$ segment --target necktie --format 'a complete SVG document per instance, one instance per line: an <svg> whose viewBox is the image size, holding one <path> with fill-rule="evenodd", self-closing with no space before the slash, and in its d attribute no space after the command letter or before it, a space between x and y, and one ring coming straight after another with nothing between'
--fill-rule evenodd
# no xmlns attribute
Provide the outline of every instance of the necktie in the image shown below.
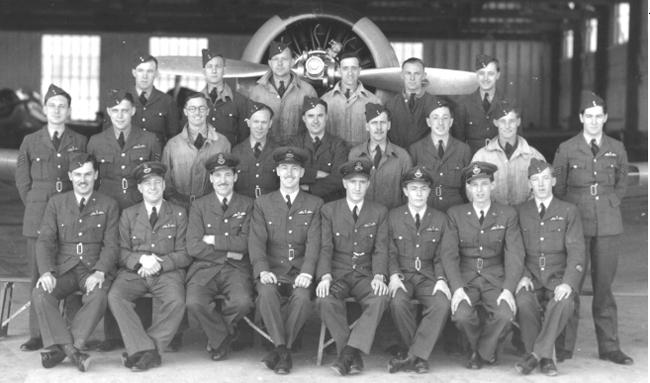
<svg viewBox="0 0 650 383"><path fill-rule="evenodd" d="M59 151L58 150L60 143L60 138L57 131L55 131L53 136L52 138L52 142L55 149L55 150Z"/></svg>
<svg viewBox="0 0 650 383"><path fill-rule="evenodd" d="M374 159L374 167L377 169L382 157L382 151L380 146L378 145L377 144L375 151L376 149L376 153Z"/></svg>
<svg viewBox="0 0 650 383"><path fill-rule="evenodd" d="M257 160L261 154L261 143L259 142L257 142L254 147L254 155Z"/></svg>
<svg viewBox="0 0 650 383"><path fill-rule="evenodd" d="M227 198L223 198L222 205L223 212L226 212L228 208Z"/></svg>
<svg viewBox="0 0 650 383"><path fill-rule="evenodd" d="M545 207L544 203L540 203L540 210L539 212L540 218L544 219L543 218L545 214Z"/></svg>
<svg viewBox="0 0 650 383"><path fill-rule="evenodd" d="M154 227L158 217L157 215L157 211L156 207L152 207L152 211L149 218L149 221L152 228Z"/></svg>
<svg viewBox="0 0 650 383"><path fill-rule="evenodd" d="M194 146L197 148L195 149L200 149L203 145L204 144L204 140L203 136L199 133L197 136L196 141L195 139Z"/></svg>
<svg viewBox="0 0 650 383"><path fill-rule="evenodd" d="M119 146L120 144L120 148L123 149L125 145L125 141L124 134L125 133L121 132L120 133L118 140L117 139Z"/></svg>
<svg viewBox="0 0 650 383"><path fill-rule="evenodd" d="M480 214L479 221L482 226L483 223L485 218L484 215L484 211L482 210L481 209Z"/></svg>
<svg viewBox="0 0 650 383"><path fill-rule="evenodd" d="M292 206L291 200L289 195L286 195L287 205L287 206L290 210Z"/></svg>
<svg viewBox="0 0 650 383"><path fill-rule="evenodd" d="M415 93L411 93L409 99L408 103L409 109L411 113L414 111L415 105L415 98L416 94Z"/></svg>
<svg viewBox="0 0 650 383"><path fill-rule="evenodd" d="M320 146L321 142L321 141L319 137L315 137L313 144L314 148L314 152L316 152Z"/></svg>
<svg viewBox="0 0 650 383"><path fill-rule="evenodd" d="M346 100L347 98L349 101L351 94L351 90L349 89L347 89L345 93Z"/></svg>
<svg viewBox="0 0 650 383"><path fill-rule="evenodd" d="M216 87L214 88L213 88L209 95L211 100L213 104L215 103L218 96Z"/></svg>
<svg viewBox="0 0 650 383"><path fill-rule="evenodd" d="M286 88L284 84L284 81L280 81L280 85L278 89L278 95L279 93L280 97L284 97L283 96L286 91Z"/></svg>
<svg viewBox="0 0 650 383"><path fill-rule="evenodd" d="M513 146L509 143L506 143L505 152L507 159L510 159L514 151L514 150Z"/></svg>
<svg viewBox="0 0 650 383"><path fill-rule="evenodd" d="M420 216L418 212L415 217L415 221L416 229L419 230L421 222L420 221Z"/></svg>
<svg viewBox="0 0 650 383"><path fill-rule="evenodd" d="M353 218L355 223L357 222L358 218L358 207L359 206L355 205L353 210L352 213Z"/></svg>
<svg viewBox="0 0 650 383"><path fill-rule="evenodd" d="M445 150L444 149L444 145L442 140L439 140L438 143L438 155L440 159L442 159L444 155Z"/></svg>
<svg viewBox="0 0 650 383"><path fill-rule="evenodd" d="M81 213L85 207L85 198L82 198L79 205L79 212Z"/></svg>
<svg viewBox="0 0 650 383"><path fill-rule="evenodd" d="M142 91L139 97L139 99L143 106L146 105L146 104L148 100L146 94L146 92Z"/></svg>
<svg viewBox="0 0 650 383"><path fill-rule="evenodd" d="M489 111L491 103L490 102L488 97L489 97L488 93L486 91L483 101L483 107L486 113Z"/></svg>
<svg viewBox="0 0 650 383"><path fill-rule="evenodd" d="M597 144L595 139L592 139L591 142L591 150L594 156L594 158L597 154L599 150L599 148Z"/></svg>

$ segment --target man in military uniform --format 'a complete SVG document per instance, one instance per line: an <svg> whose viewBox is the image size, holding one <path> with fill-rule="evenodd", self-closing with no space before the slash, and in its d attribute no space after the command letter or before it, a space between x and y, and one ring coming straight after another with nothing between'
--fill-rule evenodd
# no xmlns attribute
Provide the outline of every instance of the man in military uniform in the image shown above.
<svg viewBox="0 0 650 383"><path fill-rule="evenodd" d="M365 199L380 203L390 209L403 205L403 198L400 183L401 175L412 166L412 161L407 151L391 142L386 136L392 127L391 120L391 112L382 105L368 103L366 107L366 128L370 134L369 140L351 149L348 157L349 161L360 160L365 160L373 162L373 168L370 174L369 186L365 194Z"/></svg>
<svg viewBox="0 0 650 383"><path fill-rule="evenodd" d="M575 206L553 197L552 188L556 182L551 164L532 158L528 170L528 175L534 195L533 199L516 206L526 254L524 273L516 288L517 315L527 356L515 366L520 373L528 374L539 365L542 373L551 376L558 374L553 358L555 340L573 313L574 307L574 296L578 290L583 271L585 252L582 225L578 210ZM543 324L541 308L542 303L546 303Z"/></svg>
<svg viewBox="0 0 650 383"><path fill-rule="evenodd" d="M443 267L453 292L451 304L452 319L468 338L471 348L466 366L470 369L479 369L485 364L492 365L497 363L496 351L498 342L505 333L516 313L514 294L516 286L522 275L523 269L524 250L515 209L490 200L491 192L495 187L493 175L499 169L493 164L481 162L473 162L463 170L471 203L452 207L448 211L448 230L443 238L442 255ZM476 304L480 302L487 313L487 319L483 322L479 319Z"/></svg>
<svg viewBox="0 0 650 383"><path fill-rule="evenodd" d="M27 239L27 257L30 263L31 289L35 287L40 275L37 266L35 248L39 230L48 200L54 195L72 190L72 184L66 173L71 155L86 151L87 138L66 127L65 123L71 112L71 98L69 94L51 83L44 98L45 113L47 120L47 125L40 130L30 134L24 138L19 150L15 175L16 187L25 206L25 212L23 222L23 234ZM32 351L40 349L43 345L34 303L30 307L30 316L29 323L30 339L20 346L22 351Z"/></svg>
<svg viewBox="0 0 650 383"><path fill-rule="evenodd" d="M264 104L251 101L249 104L246 122L250 129L249 139L239 144L232 149L232 153L236 155L240 161L237 167L238 178L235 187L235 192L251 198L257 198L262 195L269 193L278 189L280 181L275 173L275 163L272 159L272 153L278 146L275 140L267 135L273 122L273 110Z"/></svg>
<svg viewBox="0 0 650 383"><path fill-rule="evenodd" d="M459 205L463 203L461 192L463 188L461 177L461 170L467 166L471 160L470 149L466 144L457 140L448 133L453 123L450 105L441 98L436 97L434 101L426 112L427 114L426 123L430 128L431 134L410 146L408 150L414 165L425 167L433 179L432 189L429 195L427 203L435 209L445 213L449 207Z"/></svg>
<svg viewBox="0 0 650 383"><path fill-rule="evenodd" d="M346 190L346 197L326 204L322 211L322 242L316 275L320 281L316 290L316 306L318 314L331 333L337 347L338 357L332 368L342 376L360 373L364 368L360 352L370 353L376 330L389 301L386 279L388 272L388 240L387 207L364 198L369 185L372 162L364 160L355 160L342 165L339 170L343 177L343 184ZM361 316L351 331L348 326L344 299L354 297L363 306Z"/></svg>
<svg viewBox="0 0 650 383"><path fill-rule="evenodd" d="M288 144L308 151L309 157L304 165L305 173L301 180L301 189L321 198L326 202L341 198L341 192L343 188L341 181L341 176L338 171L339 166L347 161L348 151L344 141L324 131L328 120L328 106L326 102L320 99L306 96L302 105L303 119L308 131L290 139Z"/></svg>
<svg viewBox="0 0 650 383"><path fill-rule="evenodd" d="M144 130L155 134L162 146L171 138L178 134L180 130L179 122L178 109L172 97L155 88L154 81L158 75L157 67L158 63L156 57L144 54L135 56L133 63L132 74L135 79L135 83L132 94L135 96L133 103L135 110L133 117L133 122Z"/></svg>
<svg viewBox="0 0 650 383"><path fill-rule="evenodd" d="M483 54L477 54L475 64L479 86L476 91L460 99L455 110L454 123L452 130L452 135L459 140L468 144L473 155L481 148L486 145L486 141L497 136L498 132L493 123L497 101L505 100L505 94L496 87L500 74L500 63L496 58Z"/></svg>
<svg viewBox="0 0 650 383"><path fill-rule="evenodd" d="M616 273L618 258L618 242L623 229L620 204L626 192L628 171L627 155L622 143L605 135L603 130L607 117L605 102L595 94L584 91L582 97L580 119L583 124L583 130L580 134L561 144L557 152L553 163L555 176L557 180L554 190L555 196L578 207L582 220L585 238L586 255L586 266L591 261L591 273L594 296L592 311L596 330L600 358L619 364L630 365L634 360L622 352L619 345L616 302L610 288ZM567 332L564 346L558 353L567 358L571 356L577 333L579 314L579 302L577 299L574 316L567 325ZM584 279L580 283L579 293Z"/></svg>
<svg viewBox="0 0 650 383"><path fill-rule="evenodd" d="M164 178L166 166L159 162L145 162L134 169L132 177L138 181L138 189L143 196L144 201L126 209L122 214L119 226L121 246L118 262L119 270L108 296L109 305L118 323L128 352L122 355L124 365L135 372L143 371L161 364L161 353L165 350L175 333L185 313L185 269L191 262L186 246L187 213L183 208L163 200ZM148 293L161 303L154 309L152 325L146 331L135 311L133 301Z"/></svg>
<svg viewBox="0 0 650 383"><path fill-rule="evenodd" d="M361 70L359 56L354 52L346 52L341 55L339 62L339 69L341 73L341 80L328 92L322 96L322 100L328 105L327 112L328 117L326 129L327 133L342 139L350 148L359 145L368 139L368 133L365 128L365 104L370 103L380 104L381 100L371 92L364 88L363 84L358 80Z"/></svg>
<svg viewBox="0 0 650 383"><path fill-rule="evenodd" d="M230 344L237 339L239 332L235 324L255 307L253 297L252 271L248 254L248 237L254 199L232 192L237 178L236 167L239 161L235 155L224 153L218 153L209 158L205 165L215 191L193 202L190 212L187 239L188 254L194 258L187 277L186 301L188 312L194 314L208 339L211 351L211 359L217 361L225 359L228 354ZM227 298L221 302L221 310L217 310L214 298L221 293Z"/></svg>
<svg viewBox="0 0 650 383"><path fill-rule="evenodd" d="M396 145L406 149L412 144L426 137L430 131L427 125L426 120L429 111L435 100L434 95L428 93L424 90L422 82L426 77L425 68L425 64L421 59L412 57L404 61L402 65L402 70L401 77L404 83L404 90L386 102L385 106L391 113L393 123L392 128L388 133L388 137L391 142Z"/></svg>
<svg viewBox="0 0 650 383"><path fill-rule="evenodd" d="M193 201L211 192L212 186L208 179L208 175L205 166L206 161L215 154L225 152L230 152L231 146L227 138L223 135L217 132L211 124L207 122L208 105L209 101L203 93L197 92L189 97L185 106L184 113L188 121L181 133L170 139L163 150L162 161L168 168L165 179L167 188L164 193L167 200L185 208L188 212Z"/></svg>
<svg viewBox="0 0 650 383"><path fill-rule="evenodd" d="M310 315L312 307L311 300L313 289L312 281L315 270L321 243L321 214L322 200L301 190L299 186L300 179L304 174L303 164L307 161L308 155L304 150L293 147L279 147L273 151L273 158L277 164L276 170L280 180L280 190L261 196L255 200L252 220L250 225L249 250L258 295L256 304L275 347L262 361L269 368L280 374L288 374L292 368L290 349L298 333ZM281 300L283 296L288 298L286 316L281 311Z"/></svg>
<svg viewBox="0 0 650 383"><path fill-rule="evenodd" d="M316 91L310 84L302 80L292 72L291 68L293 63L292 52L288 45L284 43L272 41L269 48L269 58L268 62L270 70L258 80L249 95L250 100L262 103L270 107L274 111L272 128L269 133L279 144L284 145L290 136L296 135L304 131L304 127L301 122L300 109L305 96L317 97Z"/></svg>
<svg viewBox="0 0 650 383"><path fill-rule="evenodd" d="M446 215L426 205L433 179L422 165L407 170L402 177L403 191L408 200L407 205L390 210L388 220L389 266L390 283L389 287L391 315L403 341L409 349L390 359L387 370L392 373L401 370L414 370L418 373L425 373L429 371L428 359L449 315L451 295L442 266L440 245L447 226ZM410 302L414 298L423 305L422 319L419 326L416 321L417 306Z"/></svg>
<svg viewBox="0 0 650 383"><path fill-rule="evenodd" d="M73 155L69 164L69 178L73 184L73 192L53 196L48 203L41 227L36 249L40 277L32 293L32 301L35 306L45 347L50 351L41 354L43 368L53 368L68 356L81 372L86 372L89 364L89 355L78 351L85 347L85 343L104 314L107 304L107 296L119 249L118 225L119 209L116 200L93 191L94 183L98 176L97 163L94 157L83 153ZM69 328L59 309L59 301L79 290L84 294L82 299L83 305L76 314Z"/></svg>
<svg viewBox="0 0 650 383"><path fill-rule="evenodd" d="M246 140L249 134L249 129L246 123L247 113L247 98L238 92L231 89L229 85L224 81L224 75L226 71L226 60L220 53L207 49L203 49L202 54L203 72L206 81L206 85L201 91L209 101L208 104L209 110L207 114L207 122L218 132L224 135L233 147ZM187 122L187 117L183 117L183 121Z"/></svg>

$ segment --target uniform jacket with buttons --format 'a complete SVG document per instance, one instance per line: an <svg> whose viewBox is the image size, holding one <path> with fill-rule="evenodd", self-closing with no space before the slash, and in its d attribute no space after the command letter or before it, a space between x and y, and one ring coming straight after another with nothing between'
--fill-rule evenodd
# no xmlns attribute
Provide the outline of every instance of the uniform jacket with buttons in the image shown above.
<svg viewBox="0 0 650 383"><path fill-rule="evenodd" d="M481 275L497 288L507 289L514 295L516 287L523 273L524 249L516 209L493 201L481 225L472 203L451 207L448 211L448 231L443 238L442 255L443 267L453 291L465 286L475 278ZM484 268L479 268L479 258L484 260Z"/></svg>
<svg viewBox="0 0 650 383"><path fill-rule="evenodd" d="M176 200L175 195L179 193L185 196L201 197L211 192L213 188L209 179L209 175L205 167L205 162L213 155L223 152L230 152L231 148L230 143L225 136L216 131L209 123L207 128L208 134L201 148L197 149L190 137L189 129L187 125L180 133L168 141L162 153L162 162L169 167L165 175L166 188L165 193L165 199L184 207L189 211L190 204L182 200Z"/></svg>
<svg viewBox="0 0 650 383"><path fill-rule="evenodd" d="M454 112L454 123L452 127L452 134L459 140L468 144L473 155L481 148L485 146L487 141L498 135L498 129L493 122L497 104L501 101L507 100L505 94L497 88L487 113L485 111L483 107L483 100L484 94L479 87L476 91L460 99Z"/></svg>
<svg viewBox="0 0 650 383"><path fill-rule="evenodd" d="M37 237L38 233L48 200L54 195L72 190L72 185L68 176L69 160L73 153L86 152L87 138L66 127L61 137L58 151L54 147L46 125L39 131L29 134L24 138L19 150L15 175L16 187L25 206L25 211L23 223L23 235L29 237ZM60 182L60 191L57 193L57 181Z"/></svg>
<svg viewBox="0 0 650 383"><path fill-rule="evenodd" d="M585 257L585 246L581 220L577 208L573 205L553 197L550 205L545 209L544 219L540 218L535 199L516 205L526 256L525 261L524 276L531 278L535 289L543 287L549 290L554 290L560 283L566 283L575 291L579 291L579 284L584 271Z"/></svg>
<svg viewBox="0 0 650 383"><path fill-rule="evenodd" d="M286 90L282 98L280 97L273 83L272 72L269 70L266 74L261 77L251 91L249 97L250 100L262 103L270 107L274 113L271 127L267 135L273 138L282 145L287 141L289 137L302 133L306 130L302 117L301 109L305 96L313 97L317 97L317 93L310 84L300 79L297 75L292 74L290 85L285 84Z"/></svg>
<svg viewBox="0 0 650 383"><path fill-rule="evenodd" d="M346 275L355 271L372 278L377 274L388 277L388 211L384 205L368 200L364 200L362 207L358 214L356 224L346 198L342 198L324 205L322 213L322 245L318 262L317 276L319 280L324 274L331 274L334 280L338 280Z"/></svg>
<svg viewBox="0 0 650 383"><path fill-rule="evenodd" d="M49 272L58 277L70 270L80 263L85 264L89 270L95 270L103 272L107 277L114 272L119 251L119 237L118 232L119 210L117 202L112 198L95 191L91 195L85 203L84 210L80 212L74 192L72 191L59 195L53 196L48 203L42 223L39 236L36 245L36 253L39 275Z"/></svg>
<svg viewBox="0 0 650 383"><path fill-rule="evenodd" d="M143 202L125 209L122 213L119 226L121 247L118 261L119 273L124 273L127 280L132 280L142 278L137 272L141 255L154 254L163 259L161 273L167 273L179 282L184 283L186 273L184 268L190 265L192 259L188 254L186 246L186 233L188 221L185 209L163 200L155 225L152 229L149 220L149 216Z"/></svg>
<svg viewBox="0 0 650 383"><path fill-rule="evenodd" d="M326 202L329 202L341 198L343 189L342 177L338 170L339 166L346 162L348 157L348 150L344 141L337 137L333 136L325 132L318 150L314 150L313 140L309 133L305 133L291 138L288 145L298 147L306 150L310 155L303 167L305 171L303 177L301 177L300 184L309 185L310 193L321 198ZM316 177L319 170L330 174L327 177L318 179Z"/></svg>
<svg viewBox="0 0 650 383"><path fill-rule="evenodd" d="M555 176L557 180L554 189L554 195L567 202L577 205L582 221L585 236L604 236L621 234L623 230L620 205L627 188L628 167L627 154L622 143L603 134L599 151L595 157L583 134L583 132L561 144L557 152L553 163Z"/></svg>
<svg viewBox="0 0 650 383"><path fill-rule="evenodd" d="M204 286L216 276L226 263L231 265L246 273L252 273L248 249L249 226L252 216L254 199L234 193L225 212L222 208L222 203L214 192L193 202L190 211L187 235L187 246L189 255L193 258L193 262L188 272L187 280ZM227 252L234 252L243 254L243 258L239 260L227 258ZM212 235L216 238L214 246L203 242L203 236Z"/></svg>
<svg viewBox="0 0 650 383"><path fill-rule="evenodd" d="M232 153L238 156L240 161L237 167L237 174L238 178L235 185L235 191L240 194L247 196L251 198L256 198L256 190L259 190L259 195L264 195L279 189L279 179L276 173L276 164L272 156L273 150L279 146L272 138L267 137L266 142L261 152L260 156L256 159L254 155L254 151L251 146L250 139L239 144L232 149Z"/></svg>
<svg viewBox="0 0 650 383"><path fill-rule="evenodd" d="M408 105L410 96L403 91L386 102L385 107L391 111L391 128L388 132L388 139L394 144L406 149L412 144L424 138L430 133L430 129L426 122L427 115L426 111L430 109L435 103L435 96L426 92L423 93L421 97L415 97L415 109L411 112Z"/></svg>
<svg viewBox="0 0 650 383"><path fill-rule="evenodd" d="M450 136L449 135L442 160L438 155L437 143L434 144L431 134L410 146L408 150L413 162L413 166L424 166L433 178L433 184L428 199L427 203L434 208L445 213L449 207L459 205L463 203L463 199L461 193L462 189L462 169L471 163L471 155L469 147L465 144Z"/></svg>
<svg viewBox="0 0 650 383"><path fill-rule="evenodd" d="M87 152L95 156L99 164L99 191L117 200L121 211L133 205L142 200L142 195L137 189L137 184L131 175L133 169L141 163L148 161L160 161L162 148L160 142L154 133L147 132L136 126L132 126L131 131L126 139L124 149L120 148L112 126L106 130L92 137L89 142Z"/></svg>
<svg viewBox="0 0 650 383"><path fill-rule="evenodd" d="M328 117L326 129L328 133L341 139L350 147L356 146L369 139L369 134L366 127L365 104L370 103L381 104L381 100L371 92L364 88L363 84L360 81L355 91L351 91L349 100L346 98L341 86L340 81L332 89L320 98L328 104Z"/></svg>
<svg viewBox="0 0 650 383"><path fill-rule="evenodd" d="M489 143L473 155L472 162L481 161L491 163L497 166L498 170L494 173L495 187L492 191L491 196L492 200L510 206L514 206L532 198L533 198L532 190L529 184L528 173L528 168L532 158L536 158L545 162L543 155L538 151L527 143L523 137L517 136L518 143L516 148L508 160L504 150L500 145L497 137L489 141Z"/></svg>
<svg viewBox="0 0 650 383"><path fill-rule="evenodd" d="M166 143L168 139L172 138L180 132L181 127L179 123L178 109L173 98L170 96L153 87L152 91L145 106L141 103L135 87L132 88L134 102L133 104L137 111L132 118L133 124L139 126L144 130L155 134L162 145Z"/></svg>
<svg viewBox="0 0 650 383"><path fill-rule="evenodd" d="M420 228L416 229L415 220L407 205L390 210L388 218L389 268L389 275L402 275L407 282L416 274L421 274L434 281L439 277L446 278L441 263L441 242L447 227L447 220L446 215L427 206L425 214L420 219Z"/></svg>
<svg viewBox="0 0 650 383"><path fill-rule="evenodd" d="M285 198L279 190L272 193L261 196L255 200L249 236L248 247L255 279L259 276L262 271L271 271L281 282L294 282L286 277L293 266L302 272L313 276L315 271L321 244L321 209L323 205L323 200L303 191L299 191L289 210Z"/></svg>
<svg viewBox="0 0 650 383"><path fill-rule="evenodd" d="M412 161L407 151L387 140L386 150L383 154L378 167L371 168L370 184L366 192L365 198L382 204L389 209L397 207L404 203L404 197L402 193L401 181L401 177L403 173L412 167ZM374 162L374 157L370 154L369 141L366 142L351 149L347 159L350 161L361 159L365 159Z"/></svg>

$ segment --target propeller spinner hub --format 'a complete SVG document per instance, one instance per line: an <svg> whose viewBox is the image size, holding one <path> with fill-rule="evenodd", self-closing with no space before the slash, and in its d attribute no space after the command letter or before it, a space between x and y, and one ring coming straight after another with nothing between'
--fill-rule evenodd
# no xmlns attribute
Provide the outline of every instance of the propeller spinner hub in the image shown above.
<svg viewBox="0 0 650 383"><path fill-rule="evenodd" d="M325 64L322 59L318 56L310 56L305 63L306 75L312 78L316 78L321 77L323 73L325 68Z"/></svg>

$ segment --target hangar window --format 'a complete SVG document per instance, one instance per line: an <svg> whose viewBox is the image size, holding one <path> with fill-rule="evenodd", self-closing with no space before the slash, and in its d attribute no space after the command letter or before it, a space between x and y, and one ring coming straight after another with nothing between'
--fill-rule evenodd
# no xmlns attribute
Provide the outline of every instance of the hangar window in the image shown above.
<svg viewBox="0 0 650 383"><path fill-rule="evenodd" d="M149 53L155 57L162 56L201 56L201 49L208 49L208 38L174 37L151 37L149 41ZM154 84L161 92L166 92L175 87L175 75L171 74L159 74ZM203 77L181 76L181 86L198 91L205 86Z"/></svg>
<svg viewBox="0 0 650 383"><path fill-rule="evenodd" d="M564 32L563 51L563 58L567 59L571 59L573 57L573 53L574 35L573 30L568 30Z"/></svg>
<svg viewBox="0 0 650 383"><path fill-rule="evenodd" d="M395 52L398 59L400 65L408 58L414 57L422 59L423 53L423 42L390 42Z"/></svg>
<svg viewBox="0 0 650 383"><path fill-rule="evenodd" d="M614 41L615 44L624 44L628 42L629 38L629 30L630 8L630 3L620 3L615 5L615 18Z"/></svg>
<svg viewBox="0 0 650 383"><path fill-rule="evenodd" d="M56 35L44 34L42 38L42 58L41 91L43 96L51 83L61 87L72 96L71 118L75 120L95 120L99 105L100 49L101 40L99 36L91 35Z"/></svg>
<svg viewBox="0 0 650 383"><path fill-rule="evenodd" d="M598 20L594 18L595 19L590 19L586 21L585 38L586 39L585 44L585 52L596 52L597 48L598 30Z"/></svg>

